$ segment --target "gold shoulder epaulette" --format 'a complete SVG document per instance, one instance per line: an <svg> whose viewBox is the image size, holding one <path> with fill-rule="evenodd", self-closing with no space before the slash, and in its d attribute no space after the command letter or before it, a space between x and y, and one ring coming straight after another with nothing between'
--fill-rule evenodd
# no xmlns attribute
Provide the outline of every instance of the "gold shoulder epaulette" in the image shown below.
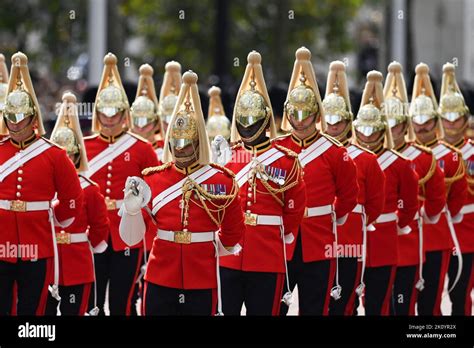
<svg viewBox="0 0 474 348"><path fill-rule="evenodd" d="M148 140L144 138L139 135L136 134L129 131L127 131L127 135L128 134L137 139L143 142L148 143Z"/></svg>
<svg viewBox="0 0 474 348"><path fill-rule="evenodd" d="M445 141L440 141L440 143L441 143L448 148L453 151L457 153L462 156L462 154L461 150L460 150L454 146L450 144Z"/></svg>
<svg viewBox="0 0 474 348"><path fill-rule="evenodd" d="M229 176L233 178L235 177L235 173L229 169L225 167L215 163L210 163L210 167L211 166L215 168L220 170L225 173Z"/></svg>
<svg viewBox="0 0 474 348"><path fill-rule="evenodd" d="M86 181L90 183L89 184L96 186L100 186L94 181L93 181L89 178L81 174L79 174L79 178L80 177Z"/></svg>
<svg viewBox="0 0 474 348"><path fill-rule="evenodd" d="M150 175L164 170L167 169L172 166L172 162L168 162L164 164L161 164L163 165L152 167L146 168L140 173L144 176Z"/></svg>
<svg viewBox="0 0 474 348"><path fill-rule="evenodd" d="M420 150L429 154L432 154L432 150L428 147L421 145L417 143L413 143L412 145L416 148Z"/></svg>
<svg viewBox="0 0 474 348"><path fill-rule="evenodd" d="M61 149L64 149L58 145L50 140L44 137L41 137L42 139L51 145Z"/></svg>
<svg viewBox="0 0 474 348"><path fill-rule="evenodd" d="M399 157L405 160L410 161L410 159L399 152L395 150L391 149L390 151Z"/></svg>
<svg viewBox="0 0 474 348"><path fill-rule="evenodd" d="M98 137L100 135L98 134L91 134L93 135L85 136L82 138L85 140L94 139Z"/></svg>
<svg viewBox="0 0 474 348"><path fill-rule="evenodd" d="M293 158L297 158L298 157L297 153L285 147L278 144L274 144L277 149L284 153L288 156Z"/></svg>
<svg viewBox="0 0 474 348"><path fill-rule="evenodd" d="M376 156L376 154L370 150L363 147L356 143L352 143L350 144L365 152L372 154Z"/></svg>
<svg viewBox="0 0 474 348"><path fill-rule="evenodd" d="M339 147L343 147L343 144L338 141L338 140L331 136L325 133L321 133L322 135L323 136L330 141L335 145Z"/></svg>

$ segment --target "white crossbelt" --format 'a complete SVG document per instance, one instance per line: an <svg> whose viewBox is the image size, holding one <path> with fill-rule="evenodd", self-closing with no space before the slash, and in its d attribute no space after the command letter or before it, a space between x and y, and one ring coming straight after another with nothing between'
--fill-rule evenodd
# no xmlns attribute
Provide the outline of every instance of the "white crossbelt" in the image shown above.
<svg viewBox="0 0 474 348"><path fill-rule="evenodd" d="M30 160L38 156L45 151L52 147L52 145L43 139L39 139L34 143L24 150L18 152L0 166L0 183L9 175L15 171Z"/></svg>
<svg viewBox="0 0 474 348"><path fill-rule="evenodd" d="M89 178L108 163L123 153L132 146L139 140L128 134L124 134L116 143L112 144L107 148L89 161L89 170L83 174Z"/></svg>
<svg viewBox="0 0 474 348"><path fill-rule="evenodd" d="M465 205L464 205L461 210L460 212L465 215L466 214L474 213L474 203L469 204Z"/></svg>
<svg viewBox="0 0 474 348"><path fill-rule="evenodd" d="M59 233L56 233L56 237L58 245L59 244L72 244L77 243L88 242L88 234L84 232L80 233L68 233L63 232Z"/></svg>
<svg viewBox="0 0 474 348"><path fill-rule="evenodd" d="M321 155L328 149L332 146L332 143L323 136L299 154L298 157L302 166L303 167L304 167L309 163L317 158Z"/></svg>
<svg viewBox="0 0 474 348"><path fill-rule="evenodd" d="M396 213L394 212L390 212L392 213L387 213L379 215L380 216L376 219L376 223L385 223L395 221L397 221L398 217Z"/></svg>
<svg viewBox="0 0 474 348"><path fill-rule="evenodd" d="M260 163L262 165L269 165L285 155L285 154L274 147L258 156L251 161L247 164L235 175L235 179L240 188L248 179L248 175L251 169Z"/></svg>
<svg viewBox="0 0 474 348"><path fill-rule="evenodd" d="M327 215L332 213L333 209L332 205L326 205L322 206L312 207L307 207L305 213L305 217L310 218L308 217L313 217Z"/></svg>
<svg viewBox="0 0 474 348"><path fill-rule="evenodd" d="M170 231L158 229L157 235L159 239L163 240L182 244L197 243L207 242L211 242L215 240L215 232L192 232L174 231ZM186 238L187 242L183 242L182 235L186 233Z"/></svg>
<svg viewBox="0 0 474 348"><path fill-rule="evenodd" d="M33 211L37 211L48 210L50 207L50 201L38 201L30 202L20 201L0 200L0 209L14 211L18 212Z"/></svg>

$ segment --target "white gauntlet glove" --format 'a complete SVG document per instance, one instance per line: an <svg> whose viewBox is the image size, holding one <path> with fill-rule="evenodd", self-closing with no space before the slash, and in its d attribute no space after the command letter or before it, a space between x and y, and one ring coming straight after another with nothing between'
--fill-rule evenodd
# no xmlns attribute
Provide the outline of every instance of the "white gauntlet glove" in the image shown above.
<svg viewBox="0 0 474 348"><path fill-rule="evenodd" d="M119 227L119 233L121 238L127 245L131 246L136 244L142 240L146 230L145 223L141 211L142 207L146 207L151 198L151 192L150 187L146 184L144 180L138 177L128 177L126 181L124 192L124 201L118 213L118 215L122 217Z"/></svg>
<svg viewBox="0 0 474 348"><path fill-rule="evenodd" d="M217 135L214 139L211 144L212 156L212 162L223 166L228 163L231 159L231 154L232 156L231 150L228 143L225 138L221 135Z"/></svg>
<svg viewBox="0 0 474 348"><path fill-rule="evenodd" d="M147 205L151 198L151 192L150 188L143 179L133 176L135 177L128 177L126 181L124 192L124 204L123 204L125 212L130 215L135 215L139 213L143 207Z"/></svg>

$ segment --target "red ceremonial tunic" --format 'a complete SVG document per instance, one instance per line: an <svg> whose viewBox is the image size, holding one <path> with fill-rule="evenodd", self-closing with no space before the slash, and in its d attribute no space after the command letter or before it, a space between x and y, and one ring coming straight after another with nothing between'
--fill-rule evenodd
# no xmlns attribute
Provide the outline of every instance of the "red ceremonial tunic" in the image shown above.
<svg viewBox="0 0 474 348"><path fill-rule="evenodd" d="M308 208L333 205L337 219L344 220L357 204L358 190L356 167L344 146L326 134L317 132L302 141L292 134L277 139L277 143L290 149L299 154L300 159L303 153L310 150L311 146L319 141L324 151L317 157L304 165L304 178L306 186L306 204ZM300 228L303 257L304 262L320 261L335 258L335 238L331 214L321 216L305 217L302 221ZM290 252L290 259L293 253Z"/></svg>
<svg viewBox="0 0 474 348"><path fill-rule="evenodd" d="M216 268L216 252L213 241L183 244L155 238L149 259L145 277L146 281L162 286L181 289L212 289L217 287ZM182 216L182 191L180 188L179 195L153 213L158 224L156 228L167 231L183 231L186 227L189 232L206 232L219 231L219 239L224 246L231 247L238 243L245 228L239 195L235 196L224 210L219 213L223 218L220 226L217 226L204 209L194 192L190 197L188 215L188 227L184 226ZM191 165L185 170L179 169L174 164L169 163L146 171L145 179L152 192L152 201L149 208L153 209L153 200L161 193L202 168L200 164ZM232 174L221 167L211 164L209 167L217 172L199 184L212 194L231 194L234 180ZM210 209L217 209L211 202L206 202L206 206ZM222 206L223 201L216 198L215 203ZM218 222L217 212L211 212ZM222 260L232 256L224 256Z"/></svg>

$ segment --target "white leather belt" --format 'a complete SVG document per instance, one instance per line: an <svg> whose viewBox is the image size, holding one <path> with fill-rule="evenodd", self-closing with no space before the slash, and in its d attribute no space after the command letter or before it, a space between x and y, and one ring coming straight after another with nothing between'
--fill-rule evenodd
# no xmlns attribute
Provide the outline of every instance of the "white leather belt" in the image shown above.
<svg viewBox="0 0 474 348"><path fill-rule="evenodd" d="M363 205L361 204L357 204L352 211L354 213L362 214L363 210Z"/></svg>
<svg viewBox="0 0 474 348"><path fill-rule="evenodd" d="M215 232L199 232L177 231L169 231L158 229L157 235L159 239L180 244L186 244L206 242L210 242L215 240Z"/></svg>
<svg viewBox="0 0 474 348"><path fill-rule="evenodd" d="M247 213L244 214L245 222L246 225L254 226L261 225L280 226L283 224L283 220L281 216L273 215L260 215L247 212Z"/></svg>
<svg viewBox="0 0 474 348"><path fill-rule="evenodd" d="M105 199L106 204L107 208L107 210L115 210L120 209L121 205L123 204L123 200L107 199Z"/></svg>
<svg viewBox="0 0 474 348"><path fill-rule="evenodd" d="M72 244L77 243L86 242L88 241L88 237L87 233L83 232L84 233L70 233L62 232L60 233L56 233L56 240L58 244Z"/></svg>
<svg viewBox="0 0 474 348"><path fill-rule="evenodd" d="M332 205L327 205L323 206L313 207L308 207L306 208L304 217L311 217L327 215L332 213L333 209Z"/></svg>
<svg viewBox="0 0 474 348"><path fill-rule="evenodd" d="M474 213L474 203L472 203L470 204L464 205L461 210L461 214L465 214Z"/></svg>
<svg viewBox="0 0 474 348"><path fill-rule="evenodd" d="M50 206L50 201L41 201L29 202L18 200L12 200L14 201L6 200L0 200L0 209L8 210L16 212L38 211L49 210L51 205Z"/></svg>
<svg viewBox="0 0 474 348"><path fill-rule="evenodd" d="M398 218L396 213L395 212L391 212L391 213L382 214L377 218L376 223L383 223L390 222L398 220L396 219Z"/></svg>

